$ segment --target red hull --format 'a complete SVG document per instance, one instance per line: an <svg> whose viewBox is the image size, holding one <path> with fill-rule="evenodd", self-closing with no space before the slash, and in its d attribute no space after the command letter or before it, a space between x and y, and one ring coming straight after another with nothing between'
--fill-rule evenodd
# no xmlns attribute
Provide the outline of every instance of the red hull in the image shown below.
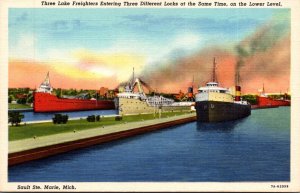
<svg viewBox="0 0 300 193"><path fill-rule="evenodd" d="M277 100L266 97L258 96L257 98L257 102L258 106L257 104L258 107L262 107L266 108L271 107L288 106L290 106L290 101L286 100Z"/></svg>
<svg viewBox="0 0 300 193"><path fill-rule="evenodd" d="M255 105L251 105L251 109L259 109L272 108L277 108L280 106L265 106Z"/></svg>
<svg viewBox="0 0 300 193"><path fill-rule="evenodd" d="M34 94L34 99L33 108L34 112L50 112L71 111L91 110L106 109L115 109L114 101L110 100L97 100L75 99L71 99L59 98L55 96L48 93L36 92Z"/></svg>

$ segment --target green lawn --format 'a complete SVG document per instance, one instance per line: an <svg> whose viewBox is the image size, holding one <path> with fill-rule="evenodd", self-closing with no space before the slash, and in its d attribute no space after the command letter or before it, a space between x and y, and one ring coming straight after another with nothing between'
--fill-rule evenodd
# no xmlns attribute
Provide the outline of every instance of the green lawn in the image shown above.
<svg viewBox="0 0 300 193"><path fill-rule="evenodd" d="M8 108L11 109L19 109L32 108L30 105L24 104L14 104L8 103Z"/></svg>
<svg viewBox="0 0 300 193"><path fill-rule="evenodd" d="M147 120L154 119L154 114L144 114L142 115L137 115L123 116L123 121L115 121L114 117L101 118L101 121L97 122L89 122L85 119L79 120L71 120L66 124L53 124L52 122L31 124L16 126L9 126L9 139L10 141L23 139L27 138L31 138L35 136L42 136L56 134L66 132L71 132L75 130L77 131L82 130L94 128L108 125L119 124L126 122L130 122ZM184 114L189 112L170 112L166 113L162 113L161 117L167 117ZM158 117L158 115L155 116Z"/></svg>

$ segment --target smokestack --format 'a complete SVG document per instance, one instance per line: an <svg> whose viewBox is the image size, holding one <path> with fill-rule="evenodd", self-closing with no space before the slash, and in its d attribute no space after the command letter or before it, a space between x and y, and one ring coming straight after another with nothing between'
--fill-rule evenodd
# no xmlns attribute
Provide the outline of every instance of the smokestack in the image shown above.
<svg viewBox="0 0 300 193"><path fill-rule="evenodd" d="M193 87L188 87L188 99L189 101L193 101Z"/></svg>
<svg viewBox="0 0 300 193"><path fill-rule="evenodd" d="M188 99L189 101L193 101L193 96L194 90L193 92L194 84L194 74L193 76L192 84L189 88L188 86Z"/></svg>
<svg viewBox="0 0 300 193"><path fill-rule="evenodd" d="M212 80L212 82L216 82L217 81L216 74L216 60L214 56L213 67Z"/></svg>
<svg viewBox="0 0 300 193"><path fill-rule="evenodd" d="M241 87L237 85L235 87L235 101L241 101Z"/></svg>

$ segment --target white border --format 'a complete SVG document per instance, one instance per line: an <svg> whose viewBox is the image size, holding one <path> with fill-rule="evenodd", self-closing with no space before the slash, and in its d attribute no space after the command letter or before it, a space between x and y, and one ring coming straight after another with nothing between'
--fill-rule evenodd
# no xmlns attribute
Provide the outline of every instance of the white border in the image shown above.
<svg viewBox="0 0 300 193"><path fill-rule="evenodd" d="M198 182L192 183L175 182L161 183L142 183L138 182L132 183L58 183L34 183L34 184L44 186L45 184L62 186L66 184L71 185L75 185L77 189L74 191L100 191L104 192L115 191L141 191L146 192L161 191L165 192L176 191L180 192L201 191L227 191L238 192L245 191L293 192L299 192L300 190L300 142L300 102L300 94L299 90L300 86L300 60L299 56L300 50L300 1L296 0L281 0L284 8L291 8L291 86L290 86L292 95L291 118L291 180L289 183L285 182L253 182L215 183L217 182L207 183ZM7 157L8 141L7 112L8 106L7 101L8 73L8 8L30 8L34 7L43 8L67 8L64 6L41 6L41 0L24 0L17 2L9 1L0 1L0 14L1 18L0 23L0 97L0 123L1 127L0 142L0 191L17 191L17 185L34 185L31 183L7 183ZM278 189L280 188L270 189L271 184L288 184L289 188ZM103 8L98 6L94 7L85 6L85 7L78 6L77 8ZM239 2L242 0L227 0L219 2ZM278 2L278 0L269 0L269 2ZM132 2L133 1L139 2L139 0L127 0ZM186 0L178 0L175 2L182 2ZM262 1L254 0L250 2L260 2ZM147 0L156 2L161 0ZM201 2L208 2L214 0L207 0ZM243 8L252 8L248 6ZM71 9L76 7L67 7ZM249 3L250 1L243 1ZM33 192L34 190L28 190Z"/></svg>

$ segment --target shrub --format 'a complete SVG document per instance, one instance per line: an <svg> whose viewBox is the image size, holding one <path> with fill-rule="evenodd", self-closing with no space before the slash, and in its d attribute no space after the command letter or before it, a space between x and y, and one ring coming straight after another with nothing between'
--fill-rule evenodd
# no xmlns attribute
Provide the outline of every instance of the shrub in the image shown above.
<svg viewBox="0 0 300 193"><path fill-rule="evenodd" d="M62 123L65 124L68 122L68 115L63 115L62 118Z"/></svg>
<svg viewBox="0 0 300 193"><path fill-rule="evenodd" d="M68 115L64 114L66 115L59 114L55 114L53 118L52 119L54 124L62 124L60 123L66 124L68 121Z"/></svg>
<svg viewBox="0 0 300 193"><path fill-rule="evenodd" d="M100 115L94 116L96 115L91 115L87 117L87 121L90 122L100 121Z"/></svg>
<svg viewBox="0 0 300 193"><path fill-rule="evenodd" d="M91 115L87 117L87 121L90 122L95 122L96 120L96 119L95 115Z"/></svg>
<svg viewBox="0 0 300 193"><path fill-rule="evenodd" d="M121 121L122 120L122 116L116 116L115 119L115 121Z"/></svg>
<svg viewBox="0 0 300 193"><path fill-rule="evenodd" d="M97 115L96 117L96 121L100 121L101 120L100 115Z"/></svg>

